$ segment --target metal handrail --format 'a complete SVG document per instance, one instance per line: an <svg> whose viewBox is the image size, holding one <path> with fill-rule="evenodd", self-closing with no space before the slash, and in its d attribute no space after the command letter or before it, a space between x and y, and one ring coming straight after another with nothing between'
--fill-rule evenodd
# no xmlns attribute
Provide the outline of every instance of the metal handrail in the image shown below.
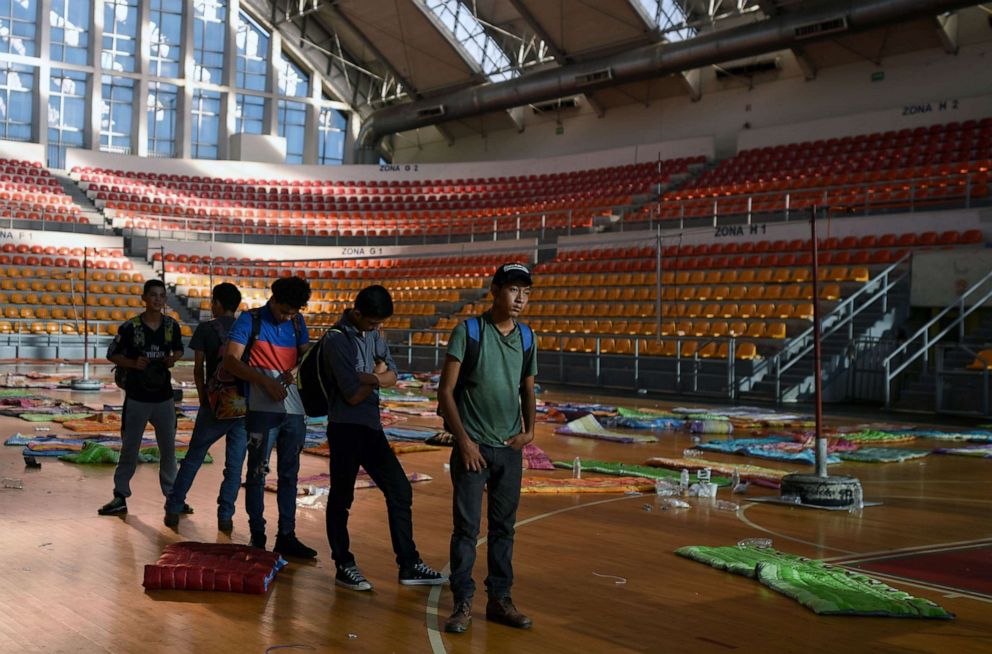
<svg viewBox="0 0 992 654"><path fill-rule="evenodd" d="M891 408L891 382L911 364L922 356L925 364L929 361L929 351L932 346L941 340L955 328L959 330L959 340L964 334L964 320L975 311L979 309L992 298L992 287L969 307L965 307L965 301L983 285L992 280L992 270L967 289L955 300L908 338L882 361L885 374L885 408ZM959 311L958 316L935 336L930 337L929 330L954 309ZM916 341L923 341L906 359L893 370L892 365L893 359L907 351Z"/></svg>
<svg viewBox="0 0 992 654"><path fill-rule="evenodd" d="M912 254L908 253L889 266L861 288L839 304L827 315L821 319L821 325L829 325L828 329L821 334L821 340L831 335L843 327L853 325L854 318L879 299L886 301L890 290L909 273L904 270L898 277L892 278L896 270L909 260ZM811 326L801 334L791 339L787 345L774 355L763 360L753 371L752 376L772 369L775 374L776 391L775 395L776 401L780 401L781 390L780 386L782 374L789 369L810 352L814 346L812 342L814 328ZM855 303L866 295L872 295L869 299L855 309Z"/></svg>

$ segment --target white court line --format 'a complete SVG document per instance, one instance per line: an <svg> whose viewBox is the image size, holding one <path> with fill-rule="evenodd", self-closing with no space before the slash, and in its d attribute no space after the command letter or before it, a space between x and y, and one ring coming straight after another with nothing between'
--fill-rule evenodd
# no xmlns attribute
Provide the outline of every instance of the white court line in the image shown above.
<svg viewBox="0 0 992 654"><path fill-rule="evenodd" d="M840 556L820 559L825 562L840 561L847 563L864 562L898 557L917 553L923 554L972 548L992 543L989 538L983 538L971 540L960 541L882 550L857 554L854 558L847 556Z"/></svg>
<svg viewBox="0 0 992 654"><path fill-rule="evenodd" d="M428 597L426 606L428 639L431 645L431 649L434 654L446 654L447 650L442 639L438 623L438 608L442 585L436 585L431 587ZM642 498L646 496L639 493L635 495L626 495L564 508L530 517L515 523L515 529L537 521L560 514L593 506L636 498ZM450 573L450 561L447 561L442 571L445 575ZM487 537L482 537L477 540L476 549L487 541Z"/></svg>
<svg viewBox="0 0 992 654"><path fill-rule="evenodd" d="M821 550L828 550L836 552L840 552L848 556L858 554L855 552L828 546L811 541L789 536L758 525L747 517L745 513L748 508L759 505L759 503L752 502L743 505L738 509L737 514L738 519L754 529L761 531L782 539L809 545Z"/></svg>

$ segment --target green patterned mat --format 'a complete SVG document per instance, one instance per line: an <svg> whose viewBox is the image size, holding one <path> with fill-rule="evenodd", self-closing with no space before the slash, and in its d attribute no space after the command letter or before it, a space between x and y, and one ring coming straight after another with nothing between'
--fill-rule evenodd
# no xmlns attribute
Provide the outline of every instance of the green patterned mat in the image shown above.
<svg viewBox="0 0 992 654"><path fill-rule="evenodd" d="M580 459L583 472L590 472L615 476L631 476L655 479L662 479L676 482L680 480L681 471L643 465L585 459ZM710 481L718 486L723 487L730 485L730 478L713 475ZM553 464L556 468L573 469L573 462L561 461L554 461Z"/></svg>
<svg viewBox="0 0 992 654"><path fill-rule="evenodd" d="M868 447L849 452L841 452L837 454L843 461L852 462L880 463L901 462L909 459L913 459L925 457L930 454L930 450L914 450L884 447Z"/></svg>
<svg viewBox="0 0 992 654"><path fill-rule="evenodd" d="M952 619L954 615L931 601L913 596L868 576L821 562L777 551L771 548L690 546L675 550L677 554L722 570L756 579L767 586L793 599L820 615L838 615Z"/></svg>
<svg viewBox="0 0 992 654"><path fill-rule="evenodd" d="M87 440L79 453L60 455L59 459L67 462L81 464L117 464L120 456L119 452L104 445ZM160 461L160 452L157 446L140 448L138 456L138 463L152 463ZM183 461L188 449L176 447L176 461ZM203 463L213 463L211 455L207 454Z"/></svg>
<svg viewBox="0 0 992 654"><path fill-rule="evenodd" d="M17 415L21 419L30 422L55 422L60 423L72 420L84 420L96 414L92 411L85 413L49 414L26 413Z"/></svg>

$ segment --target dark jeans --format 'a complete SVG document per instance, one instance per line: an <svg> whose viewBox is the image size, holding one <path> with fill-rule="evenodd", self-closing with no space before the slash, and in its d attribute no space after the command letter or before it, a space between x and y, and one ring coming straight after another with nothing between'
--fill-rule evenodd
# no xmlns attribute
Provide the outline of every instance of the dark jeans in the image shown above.
<svg viewBox="0 0 992 654"><path fill-rule="evenodd" d="M508 447L495 447L479 444L479 450L487 466L479 472L466 470L457 447L453 449L450 461L451 478L454 487L453 508L453 531L450 543L451 572L449 582L455 601L472 599L475 589L472 571L476 557L476 544L480 528L483 490L488 487L488 575L485 581L488 595L492 597L509 597L513 581L512 559L516 517L520 496L522 472L522 452Z"/></svg>
<svg viewBox="0 0 992 654"><path fill-rule="evenodd" d="M326 529L333 559L338 567L354 564L355 558L350 549L350 541L347 524L354 497L354 487L359 467L363 467L385 496L390 535L397 562L401 567L419 562L420 558L413 539L411 485L395 454L389 446L383 431L356 424L330 423L328 429L331 483L326 514Z"/></svg>
<svg viewBox="0 0 992 654"><path fill-rule="evenodd" d="M235 512L235 504L240 488L247 446L247 437L244 419L217 420L213 416L209 406L201 406L198 412L187 453L180 465L173 487L166 501L166 511L172 513L181 512L191 485L211 446L222 437L226 435L224 479L221 485L217 501L218 505L217 515L220 520L231 520Z"/></svg>
<svg viewBox="0 0 992 654"><path fill-rule="evenodd" d="M248 460L245 487L246 506L249 517L249 527L252 534L264 534L266 522L264 518L264 491L265 475L269 472L268 460L274 446L277 453L277 478L278 534L293 534L295 530L297 484L301 453L305 438L305 417L301 415L260 412L248 412L245 425L248 436Z"/></svg>

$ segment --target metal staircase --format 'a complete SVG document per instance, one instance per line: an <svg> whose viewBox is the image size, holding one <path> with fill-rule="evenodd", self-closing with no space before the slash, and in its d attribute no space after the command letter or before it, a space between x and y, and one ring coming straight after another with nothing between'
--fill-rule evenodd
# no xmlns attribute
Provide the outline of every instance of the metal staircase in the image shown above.
<svg viewBox="0 0 992 654"><path fill-rule="evenodd" d="M909 254L887 267L853 294L839 303L831 312L821 318L821 341L824 399L828 401L845 400L844 394L848 386L846 376L853 360L852 345L859 337L877 338L904 320L908 313L909 279ZM743 401L753 400L772 401L778 403L804 401L812 397L814 385L813 363L814 331L812 325L806 331L789 341L781 350L757 363L752 374L738 380L738 397Z"/></svg>
<svg viewBox="0 0 992 654"><path fill-rule="evenodd" d="M992 271L990 271L891 352L882 362L885 407L921 410L939 410L937 381L930 363L938 345L946 338L956 336L957 347L945 350L941 364L946 370L955 367L962 369L975 358L972 348L992 340L992 325L987 317L977 331L969 335L965 333L966 319L979 310L992 299ZM948 320L945 327L939 327Z"/></svg>

